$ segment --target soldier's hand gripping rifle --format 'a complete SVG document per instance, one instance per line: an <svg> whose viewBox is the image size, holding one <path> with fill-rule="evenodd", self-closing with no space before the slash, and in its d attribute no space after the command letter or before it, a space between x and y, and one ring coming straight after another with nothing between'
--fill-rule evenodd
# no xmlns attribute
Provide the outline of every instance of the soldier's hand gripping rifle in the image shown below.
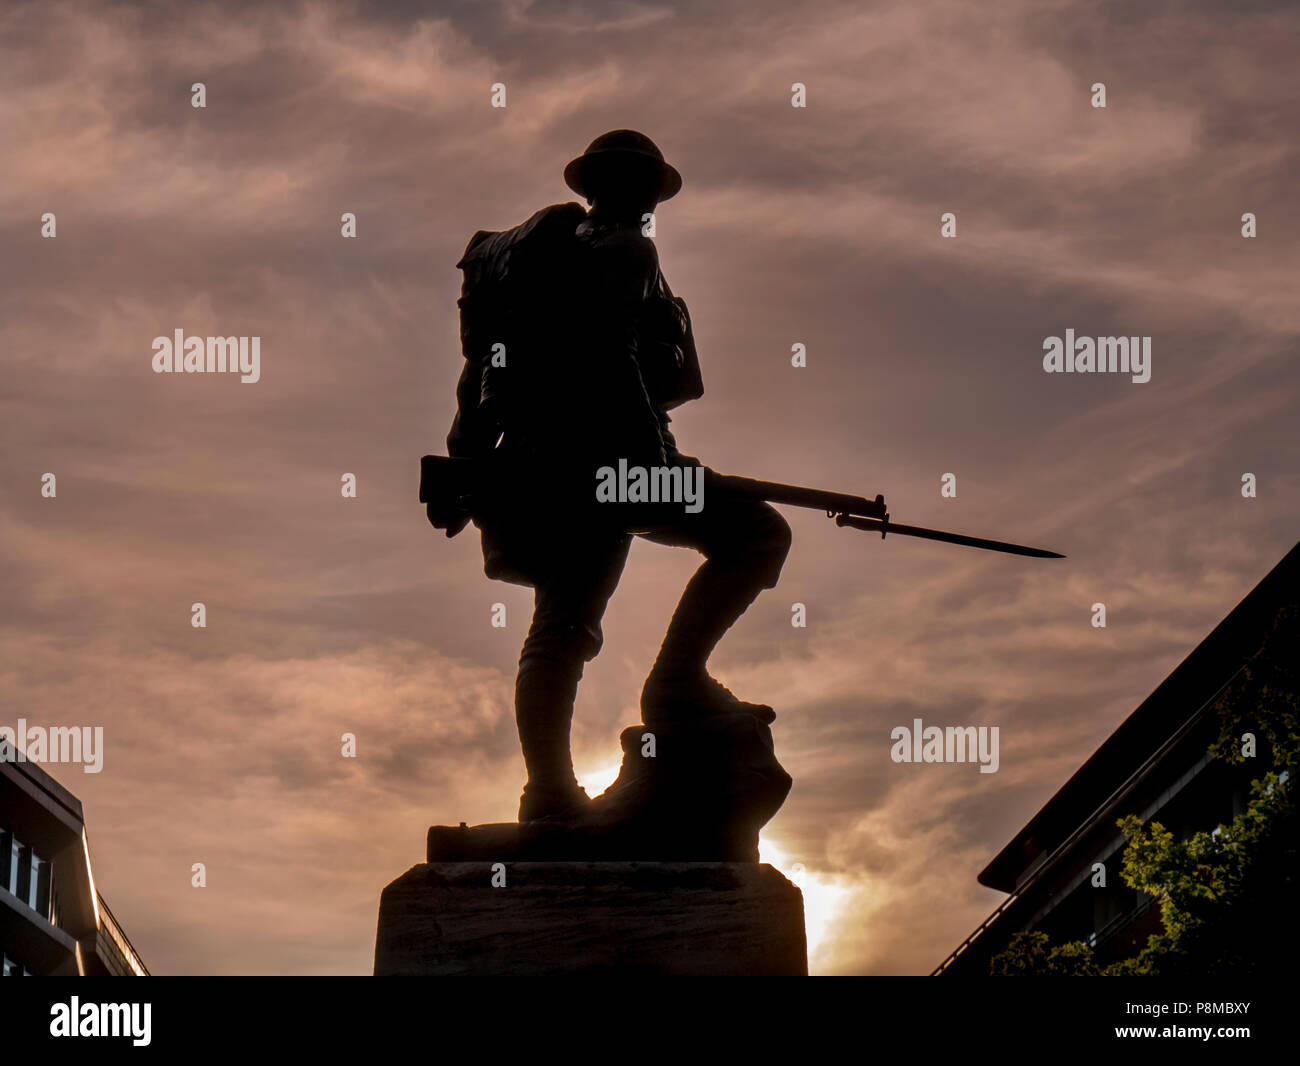
<svg viewBox="0 0 1300 1066"><path fill-rule="evenodd" d="M706 500L711 492L819 510L834 518L837 526L881 533L882 539L889 533L910 536L1036 558L1062 558L1066 556L1048 550L891 522L883 496L877 495L875 499L721 474L706 469L704 483ZM491 490L490 464L484 460L427 455L422 458L419 500L426 504L429 521L452 537L462 530L473 514L475 498Z"/></svg>

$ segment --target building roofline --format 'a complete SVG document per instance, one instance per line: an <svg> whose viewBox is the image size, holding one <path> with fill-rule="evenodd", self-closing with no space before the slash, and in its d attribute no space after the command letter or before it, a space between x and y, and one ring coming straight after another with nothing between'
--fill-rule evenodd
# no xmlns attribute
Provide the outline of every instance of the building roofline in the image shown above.
<svg viewBox="0 0 1300 1066"><path fill-rule="evenodd" d="M1185 722L1192 709L1203 701L1206 688L1217 689L1231 670L1258 651L1260 628L1267 628L1278 605L1294 601L1300 582L1300 545L1299 541L1125 720L977 876L980 884L1013 894L1027 869L1041 856L1052 854L1078 827L1080 819L1094 814L1107 799L1137 772L1153 750L1160 748Z"/></svg>
<svg viewBox="0 0 1300 1066"><path fill-rule="evenodd" d="M84 825L84 813L81 801L63 786L36 762L25 758L21 760L15 759L0 759L0 768L6 768L9 773L21 787L25 785L29 793L33 787L51 800L61 809L60 814L68 816L75 821L77 831Z"/></svg>

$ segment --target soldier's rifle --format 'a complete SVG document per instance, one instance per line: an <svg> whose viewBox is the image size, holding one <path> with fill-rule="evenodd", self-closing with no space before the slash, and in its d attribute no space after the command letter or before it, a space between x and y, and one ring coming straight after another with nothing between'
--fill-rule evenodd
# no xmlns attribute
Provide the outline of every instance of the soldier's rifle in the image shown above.
<svg viewBox="0 0 1300 1066"><path fill-rule="evenodd" d="M839 526L880 533L883 538L892 533L1035 558L1065 558L1061 554L1043 549L945 531L892 522L882 495L871 498L717 473L706 469L704 482L706 499L712 494L721 494L824 511ZM483 460L427 455L422 457L419 499L428 506L430 517L439 528L447 528L449 536L463 528L464 523L437 522L434 515L451 515L458 511L472 513L476 494L484 490L491 480Z"/></svg>

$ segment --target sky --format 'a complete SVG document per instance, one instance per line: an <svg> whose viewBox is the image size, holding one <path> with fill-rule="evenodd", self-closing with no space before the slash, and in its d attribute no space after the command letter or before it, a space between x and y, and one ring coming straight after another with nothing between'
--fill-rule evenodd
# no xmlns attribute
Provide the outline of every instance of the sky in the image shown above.
<svg viewBox="0 0 1300 1066"><path fill-rule="evenodd" d="M711 658L710 669L741 697L774 705L776 751L796 783L763 835L764 854L805 887L814 974L927 974L1004 899L975 876L1105 738L1296 542L1300 174L1300 16L1289 3L1031 2L743 3L536 2L227 4L51 3L0 6L0 724L103 726L103 771L47 766L84 804L96 882L149 968L159 974L363 974L371 971L379 891L422 858L428 824L513 820L524 778L511 707L514 669L531 610L530 590L488 581L473 528L450 542L429 527L416 496L419 455L443 451L460 367L455 263L475 230L509 228L546 204L571 200L561 169L602 131L629 126L652 136L685 181L655 220L664 275L691 308L706 394L673 414L679 446L719 471L873 496L884 492L895 520L1041 545L1069 556L1049 563L837 528L819 512L786 510L795 542L778 587L763 594ZM697 555L638 541L578 696L573 740L579 777L596 790L614 776L620 729L637 721L639 688ZM913 722L999 727L1000 768L891 762L890 731ZM152 372L154 337L186 334L260 337L261 378ZM1067 331L1151 337L1151 375L1045 373L1042 343Z"/></svg>

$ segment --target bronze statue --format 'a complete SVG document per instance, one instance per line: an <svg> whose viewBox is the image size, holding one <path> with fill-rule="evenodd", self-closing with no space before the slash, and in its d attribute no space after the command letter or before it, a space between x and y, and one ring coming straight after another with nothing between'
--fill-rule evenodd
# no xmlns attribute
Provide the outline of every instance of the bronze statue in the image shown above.
<svg viewBox="0 0 1300 1066"><path fill-rule="evenodd" d="M567 184L589 202L551 205L509 231L475 233L458 265L465 273L460 305L464 366L457 386L458 410L447 440L449 457L424 456L419 496L433 525L454 537L472 520L481 530L486 575L535 588L535 611L520 659L515 691L516 718L528 775L516 824L430 827L429 862L479 859L757 861L759 831L786 799L792 781L774 756L771 706L741 701L708 674L705 663L722 637L763 590L775 586L791 543L790 528L771 503L821 509L841 527L915 537L1040 558L1062 557L1042 549L891 522L884 500L718 474L678 451L667 412L703 394L702 381L687 306L667 285L646 227L657 204L677 194L682 179L649 138L629 129L599 136L564 172ZM682 596L641 694L642 724L622 730L623 765L617 782L593 801L577 783L570 758L570 725L582 669L602 648L601 617L622 573L632 536L697 550L705 557ZM647 498L612 497L599 488L629 469L658 472L660 486L695 484L700 497L685 505L656 491Z"/></svg>
<svg viewBox="0 0 1300 1066"><path fill-rule="evenodd" d="M446 501L428 503L429 519L452 537L471 519L480 528L487 576L534 587L535 611L520 657L515 693L517 723L528 775L519 810L520 822L579 817L591 802L573 774L569 731L578 681L602 645L601 618L623 570L632 536L699 551L705 558L681 597L640 697L646 728L684 728L719 716L748 715L769 724L775 716L770 706L742 702L707 673L706 662L719 641L764 588L774 587L791 544L790 527L772 506L760 499L721 494L693 514L676 502L597 502L597 471L620 465L648 468L699 467L699 461L678 451L667 412L702 395L703 386L686 304L669 289L645 226L657 204L678 193L682 180L648 136L618 129L597 138L564 171L565 182L591 206L568 203L545 208L511 231L475 233L458 265L465 273L460 309L464 367L457 388L458 410L447 441L450 456L489 460L498 491L487 495L472 513Z"/></svg>

